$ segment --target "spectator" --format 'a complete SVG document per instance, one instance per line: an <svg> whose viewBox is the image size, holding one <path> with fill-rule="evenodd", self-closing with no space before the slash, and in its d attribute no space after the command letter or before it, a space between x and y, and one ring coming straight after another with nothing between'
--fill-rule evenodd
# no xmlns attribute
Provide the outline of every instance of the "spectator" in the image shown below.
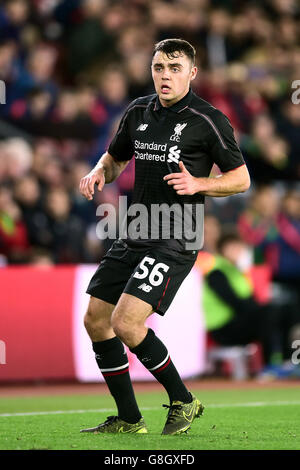
<svg viewBox="0 0 300 470"><path fill-rule="evenodd" d="M0 186L0 255L5 256L10 263L19 263L26 262L29 251L29 242L26 227L22 219L21 212L18 206L14 202L12 198L11 191L7 188L3 186Z"/></svg>
<svg viewBox="0 0 300 470"><path fill-rule="evenodd" d="M84 85L77 89L77 94L76 98L78 109L78 115L83 119L89 119L99 127L99 132L101 126L105 124L107 117L107 112L105 108L102 103L97 101L97 91L93 86Z"/></svg>
<svg viewBox="0 0 300 470"><path fill-rule="evenodd" d="M60 188L64 186L64 175L63 166L61 162L58 158L51 158L46 160L43 165L41 169L40 178L40 182L44 189L50 188L48 189Z"/></svg>
<svg viewBox="0 0 300 470"><path fill-rule="evenodd" d="M77 24L73 26L72 30L68 36L68 59L69 69L71 73L78 74L94 64L98 59L103 60L103 56L110 56L113 49L114 39L102 25L101 19L106 3L104 0L85 0L81 5L81 19Z"/></svg>
<svg viewBox="0 0 300 470"><path fill-rule="evenodd" d="M68 193L62 189L51 189L46 196L46 212L49 218L49 227L51 235L51 239L48 247L56 263L78 263L83 257L83 252L84 248L83 244L84 236L84 228L82 222L76 216L71 214L71 202Z"/></svg>
<svg viewBox="0 0 300 470"><path fill-rule="evenodd" d="M299 179L300 175L299 147L300 145L300 106L292 103L291 101L287 101L282 107L281 113L278 122L278 129L282 136L289 142L290 148L289 156L290 162L290 168L293 173L295 178Z"/></svg>
<svg viewBox="0 0 300 470"><path fill-rule="evenodd" d="M217 244L221 234L221 225L218 219L214 215L210 214L206 214L204 222L204 240L203 251L213 254L217 252Z"/></svg>
<svg viewBox="0 0 300 470"><path fill-rule="evenodd" d="M20 37L22 30L25 25L30 13L30 8L28 2L25 0L7 0L4 5L0 10L0 38L17 39Z"/></svg>
<svg viewBox="0 0 300 470"><path fill-rule="evenodd" d="M6 175L7 181L16 181L27 173L31 167L33 158L31 146L23 139L15 137L15 138L7 139L2 146L1 152L3 157L6 161Z"/></svg>
<svg viewBox="0 0 300 470"><path fill-rule="evenodd" d="M31 89L26 95L23 100L19 100L15 102L11 109L11 115L14 119L19 121L21 127L25 124L21 120L27 120L36 121L45 120L50 114L51 109L52 105L52 99L51 95L48 91L41 88L36 87Z"/></svg>
<svg viewBox="0 0 300 470"><path fill-rule="evenodd" d="M85 226L89 226L95 223L96 207L94 203L90 203L86 199L81 197L79 190L79 185L81 178L89 172L91 168L87 163L83 161L79 161L74 164L70 170L68 182L72 205L72 213L81 219Z"/></svg>
<svg viewBox="0 0 300 470"><path fill-rule="evenodd" d="M14 196L22 212L22 217L27 230L28 238L31 247L48 247L51 240L51 235L47 218L43 207L40 187L38 181L34 175L27 175L16 182L15 187Z"/></svg>
<svg viewBox="0 0 300 470"><path fill-rule="evenodd" d="M207 35L205 39L206 45L208 63L211 68L223 67L228 62L227 37L230 25L230 16L226 10L219 9L215 9L211 11L209 18Z"/></svg>
<svg viewBox="0 0 300 470"><path fill-rule="evenodd" d="M278 279L293 280L300 282L300 192L295 188L287 191L283 198L281 211L277 220L277 224L279 235L280 254L279 256L278 271L274 273Z"/></svg>
<svg viewBox="0 0 300 470"><path fill-rule="evenodd" d="M150 67L149 58L148 54L139 53L132 56L128 58L127 65L127 74L129 83L128 94L130 101L140 96L144 96L151 93L154 93L153 86L150 80Z"/></svg>
<svg viewBox="0 0 300 470"><path fill-rule="evenodd" d="M265 183L273 181L275 179L288 179L293 177L290 169L289 154L289 148L287 142L276 134L274 124L269 115L261 114L254 118L252 125L252 135L244 137L241 142L241 148L244 153L249 170L256 181Z"/></svg>
<svg viewBox="0 0 300 470"><path fill-rule="evenodd" d="M121 31L118 40L118 51L125 60L125 64L129 58L137 54L142 54L147 53L149 57L152 51L153 43L155 39L154 25L150 23L149 25L149 29L147 29L147 34L145 35L144 27L140 25L128 26Z"/></svg>
<svg viewBox="0 0 300 470"><path fill-rule="evenodd" d="M50 253L46 250L36 249L38 250L34 250L30 258L29 263L31 266L35 266L41 268L46 268L54 266L54 262L52 258Z"/></svg>
<svg viewBox="0 0 300 470"><path fill-rule="evenodd" d="M206 326L212 337L218 344L225 346L245 345L258 340L262 345L264 362L267 367L274 366L282 365L282 361L289 361L292 353L291 344L293 340L299 339L300 313L293 304L279 307L270 302L263 305L257 302L253 294L253 286L246 275L251 265L251 252L248 245L234 233L222 235L218 243L218 255L213 266L206 275L204 285L203 298Z"/></svg>
<svg viewBox="0 0 300 470"><path fill-rule="evenodd" d="M5 84L5 99L1 99L0 103L0 116L4 116L7 115L8 105L9 100L10 102L10 93L11 93L16 72L14 63L17 53L17 48L15 42L11 40L7 39L0 39L0 78Z"/></svg>
<svg viewBox="0 0 300 470"><path fill-rule="evenodd" d="M291 189L286 192L283 198L281 206L281 210L277 218L277 227L278 233L277 238L272 245L273 255L271 259L270 265L272 269L273 277L277 284L280 288L276 297L282 297L287 296L291 297L298 306L298 311L300 311L300 297L299 293L300 277L300 195L298 189Z"/></svg>
<svg viewBox="0 0 300 470"><path fill-rule="evenodd" d="M262 186L255 191L249 204L249 206L240 216L238 220L238 227L240 235L245 242L254 247L255 261L257 263L261 263L269 259L271 255L268 254L268 250L265 251L265 243L272 243L277 238L277 232L276 223L280 205L280 197L276 189L271 186Z"/></svg>
<svg viewBox="0 0 300 470"><path fill-rule="evenodd" d="M54 112L54 117L56 122L67 122L74 121L78 114L79 110L76 94L74 90L68 90L64 89L66 90L61 90L57 98L57 104L56 108Z"/></svg>
<svg viewBox="0 0 300 470"><path fill-rule="evenodd" d="M53 77L54 69L57 58L56 50L52 47L43 44L39 44L30 51L27 59L24 64L19 67L18 75L16 78L12 94L12 100L17 102L23 99L29 91L36 87L40 87L48 91L53 99L55 98L57 91L57 86ZM11 114L14 116L15 109L12 103Z"/></svg>
<svg viewBox="0 0 300 470"><path fill-rule="evenodd" d="M126 106L127 102L127 81L123 71L118 65L112 66L106 69L102 75L100 81L100 99L104 105L107 111L108 117L108 121L111 123L113 119L119 116L121 110Z"/></svg>
<svg viewBox="0 0 300 470"><path fill-rule="evenodd" d="M92 156L91 157L91 163L98 161L99 157L107 147L112 128L115 124L116 120L118 120L122 112L126 107L128 103L128 87L127 80L119 66L113 65L106 69L100 78L99 83L99 91L98 106L104 110L106 117L105 122L102 127L101 132L94 147Z"/></svg>

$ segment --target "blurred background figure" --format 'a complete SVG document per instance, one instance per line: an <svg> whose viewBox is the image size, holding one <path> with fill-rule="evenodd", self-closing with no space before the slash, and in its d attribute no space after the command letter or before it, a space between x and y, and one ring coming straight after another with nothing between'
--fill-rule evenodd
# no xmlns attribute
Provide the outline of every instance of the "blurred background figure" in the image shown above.
<svg viewBox="0 0 300 470"><path fill-rule="evenodd" d="M299 290L300 280L300 192L295 189L288 189L283 197L280 211L277 218L277 229L278 233L276 241L270 246L273 253L272 259L269 263L271 267L274 281L274 299L280 304L287 298L296 303L298 311L300 311L300 294Z"/></svg>
<svg viewBox="0 0 300 470"><path fill-rule="evenodd" d="M270 259L267 243L274 241L277 235L276 222L280 206L280 196L275 187L263 185L257 188L252 197L248 202L248 207L240 215L238 219L238 227L240 235L245 241L254 247L254 255L256 263L263 262L267 259Z"/></svg>
<svg viewBox="0 0 300 470"><path fill-rule="evenodd" d="M249 276L253 261L251 248L239 236L233 233L221 235L218 244L218 251L213 264L206 274L204 284L203 299L206 327L213 339L221 346L238 346L258 342L262 345L264 363L266 367L262 375L271 373L277 376L300 373L299 367L291 367L290 360L292 352L291 345L293 340L300 340L300 312L294 302L288 301L281 305L271 302L259 302L256 297L253 282Z"/></svg>
<svg viewBox="0 0 300 470"><path fill-rule="evenodd" d="M252 126L252 136L245 136L241 141L242 150L247 159L249 170L252 174L254 179L258 182L273 181L277 179L294 179L293 170L294 170L289 153L289 146L286 140L282 138L276 133L273 120L268 114L259 114L254 118Z"/></svg>
<svg viewBox="0 0 300 470"><path fill-rule="evenodd" d="M211 214L206 214L204 222L204 240L203 251L210 253L215 254L217 250L217 246L219 239L221 235L221 225L217 217Z"/></svg>
<svg viewBox="0 0 300 470"><path fill-rule="evenodd" d="M28 174L16 182L14 189L14 197L16 202L18 203L21 210L22 216L26 229L30 246L33 250L37 247L41 248L48 247L51 239L51 234L49 230L47 219L44 209L41 203L41 189L36 177Z"/></svg>
<svg viewBox="0 0 300 470"><path fill-rule="evenodd" d="M0 252L2 256L2 260L5 259L9 263L15 263L26 262L26 258L29 248L29 244L28 235L25 223L22 219L22 215L18 206L14 201L10 189L4 186L0 186Z"/></svg>
<svg viewBox="0 0 300 470"><path fill-rule="evenodd" d="M46 202L45 206L48 219L49 232L51 236L48 247L54 258L57 263L78 263L83 256L83 243L84 237L83 228L80 220L76 216L71 214L71 201L68 192L63 189L57 188L49 191L46 195Z"/></svg>

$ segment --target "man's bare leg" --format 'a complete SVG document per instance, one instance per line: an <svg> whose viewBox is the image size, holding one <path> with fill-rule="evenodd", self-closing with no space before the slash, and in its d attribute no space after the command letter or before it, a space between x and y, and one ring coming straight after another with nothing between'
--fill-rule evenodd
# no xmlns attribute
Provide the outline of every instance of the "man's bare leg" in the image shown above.
<svg viewBox="0 0 300 470"><path fill-rule="evenodd" d="M115 334L111 326L111 318L115 305L106 302L97 298L91 296L90 299L87 311L84 318L84 324L87 331L90 337L93 342L102 341L113 338Z"/></svg>

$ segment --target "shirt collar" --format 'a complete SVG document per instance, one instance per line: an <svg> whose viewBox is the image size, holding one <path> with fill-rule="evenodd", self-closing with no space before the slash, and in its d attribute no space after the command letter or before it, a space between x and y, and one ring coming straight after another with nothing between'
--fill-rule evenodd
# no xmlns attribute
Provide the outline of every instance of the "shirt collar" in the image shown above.
<svg viewBox="0 0 300 470"><path fill-rule="evenodd" d="M191 101L193 96L193 92L191 88L190 88L188 93L180 100L173 105L169 107L163 107L160 101L158 96L157 96L155 101L154 102L154 111L157 111L163 109L174 112L175 113L179 113L189 105Z"/></svg>

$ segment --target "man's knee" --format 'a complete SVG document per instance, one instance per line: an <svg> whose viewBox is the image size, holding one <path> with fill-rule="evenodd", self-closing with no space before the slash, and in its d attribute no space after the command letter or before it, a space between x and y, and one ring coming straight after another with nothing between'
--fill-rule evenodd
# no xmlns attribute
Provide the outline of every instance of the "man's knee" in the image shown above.
<svg viewBox="0 0 300 470"><path fill-rule="evenodd" d="M152 306L145 302L128 294L123 293L120 299L112 313L111 321L111 325L114 332L128 347L134 347L143 340L147 332L147 327L145 326L145 322L148 317L153 311Z"/></svg>
<svg viewBox="0 0 300 470"><path fill-rule="evenodd" d="M102 319L99 316L99 314L96 315L94 311L88 307L84 317L84 325L87 330L88 330L97 324L101 324L102 323Z"/></svg>
<svg viewBox="0 0 300 470"><path fill-rule="evenodd" d="M134 326L131 322L128 321L126 322L122 315L117 314L113 314L111 320L111 326L113 330L117 337L119 337L123 342L127 335L132 331L132 330Z"/></svg>
<svg viewBox="0 0 300 470"><path fill-rule="evenodd" d="M95 332L100 334L112 330L111 323L111 314L114 307L107 304L97 299L91 298L90 302L84 317L84 325L87 331L90 336L95 334Z"/></svg>
<svg viewBox="0 0 300 470"><path fill-rule="evenodd" d="M84 325L87 330L90 328L97 327L102 329L111 328L111 323L110 318L109 318L105 316L101 316L101 312L97 312L97 314L95 314L92 310L88 309L84 317Z"/></svg>
<svg viewBox="0 0 300 470"><path fill-rule="evenodd" d="M114 332L117 337L128 346L133 347L137 345L141 341L145 335L146 328L143 320L138 320L135 318L133 318L129 315L123 314L119 311L114 311L111 320L111 325Z"/></svg>

